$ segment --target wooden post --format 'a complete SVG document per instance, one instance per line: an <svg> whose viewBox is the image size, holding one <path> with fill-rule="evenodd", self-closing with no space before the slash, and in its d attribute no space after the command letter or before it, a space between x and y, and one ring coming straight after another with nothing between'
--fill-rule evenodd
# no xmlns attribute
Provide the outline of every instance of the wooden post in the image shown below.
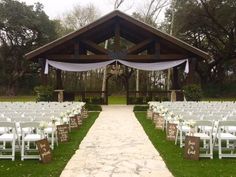
<svg viewBox="0 0 236 177"><path fill-rule="evenodd" d="M46 60L42 58L40 58L39 60L38 58L38 63L39 63L41 68L40 72L40 76L41 84L45 86L49 83L48 82L47 75L45 74L44 73Z"/></svg>
<svg viewBox="0 0 236 177"><path fill-rule="evenodd" d="M57 69L56 72L56 83L57 89L62 89L63 88L62 83L61 70Z"/></svg>
<svg viewBox="0 0 236 177"><path fill-rule="evenodd" d="M75 40L74 47L74 56L75 54L76 58L79 58L79 55L80 51L79 53L80 49L79 41L77 40Z"/></svg>
<svg viewBox="0 0 236 177"><path fill-rule="evenodd" d="M125 78L125 80L126 84L125 82L126 86L126 104L129 105L130 104L129 99L129 76L130 78L128 68L126 65L125 70L125 76L124 74Z"/></svg>
<svg viewBox="0 0 236 177"><path fill-rule="evenodd" d="M139 97L139 90L140 92L139 85L139 71L137 68L136 73L136 97Z"/></svg>
<svg viewBox="0 0 236 177"><path fill-rule="evenodd" d="M48 84L48 77L45 73L44 75L44 68L42 68L40 73L41 75L41 84L45 86L49 85Z"/></svg>
<svg viewBox="0 0 236 177"><path fill-rule="evenodd" d="M173 73L172 88L173 90L177 90L180 89L179 84L178 69L179 68L175 67L173 69Z"/></svg>
<svg viewBox="0 0 236 177"><path fill-rule="evenodd" d="M104 98L102 98L106 101L105 102L104 104L108 105L108 83L109 77L106 77L105 89Z"/></svg>
<svg viewBox="0 0 236 177"><path fill-rule="evenodd" d="M127 100L126 99L127 105L131 104L129 102L129 80L127 76L126 78L126 90L127 90L126 94L126 98Z"/></svg>
<svg viewBox="0 0 236 177"><path fill-rule="evenodd" d="M186 83L187 85L192 84L194 84L195 80L194 76L195 77L196 60L196 58L193 58L189 60L189 72L186 79Z"/></svg>
<svg viewBox="0 0 236 177"><path fill-rule="evenodd" d="M160 60L160 44L159 40L156 39L155 42L155 54L158 60L159 58Z"/></svg>

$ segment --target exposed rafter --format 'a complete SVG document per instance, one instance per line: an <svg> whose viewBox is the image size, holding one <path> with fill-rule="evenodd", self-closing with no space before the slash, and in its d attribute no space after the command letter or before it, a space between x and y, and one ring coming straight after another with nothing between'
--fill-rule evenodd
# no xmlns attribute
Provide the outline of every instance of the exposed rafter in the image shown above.
<svg viewBox="0 0 236 177"><path fill-rule="evenodd" d="M138 44L128 49L127 53L130 54L136 54L141 52L146 49L149 44L153 42L153 39L149 39L145 40Z"/></svg>
<svg viewBox="0 0 236 177"><path fill-rule="evenodd" d="M114 43L114 51L119 51L120 49L120 28L119 21L118 21L115 26L115 30Z"/></svg>
<svg viewBox="0 0 236 177"><path fill-rule="evenodd" d="M92 52L96 54L106 54L108 53L107 49L106 49L91 41L87 40L81 40L81 43L85 44L86 48Z"/></svg>

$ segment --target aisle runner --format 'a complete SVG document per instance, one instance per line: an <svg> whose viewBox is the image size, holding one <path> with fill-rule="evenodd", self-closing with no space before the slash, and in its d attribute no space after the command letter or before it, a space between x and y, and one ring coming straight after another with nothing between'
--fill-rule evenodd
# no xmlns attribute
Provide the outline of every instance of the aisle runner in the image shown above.
<svg viewBox="0 0 236 177"><path fill-rule="evenodd" d="M81 143L80 147L68 163L61 175L61 177L167 177L172 176L162 159L151 143L132 111L132 106L104 106L100 115L89 131L87 135Z"/></svg>

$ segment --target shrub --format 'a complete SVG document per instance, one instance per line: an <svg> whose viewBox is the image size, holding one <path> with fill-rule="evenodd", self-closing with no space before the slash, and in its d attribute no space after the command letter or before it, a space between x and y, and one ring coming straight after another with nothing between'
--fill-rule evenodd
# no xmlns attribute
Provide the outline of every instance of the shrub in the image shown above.
<svg viewBox="0 0 236 177"><path fill-rule="evenodd" d="M147 110L149 107L147 105L143 106L141 106L135 105L133 109L133 111L147 111Z"/></svg>
<svg viewBox="0 0 236 177"><path fill-rule="evenodd" d="M169 101L171 100L167 97L161 97L161 101Z"/></svg>
<svg viewBox="0 0 236 177"><path fill-rule="evenodd" d="M152 97L148 96L150 97L146 97L146 103L149 103L147 102L152 101Z"/></svg>
<svg viewBox="0 0 236 177"><path fill-rule="evenodd" d="M89 97L85 98L84 100L82 100L88 104L92 103L91 102L91 101Z"/></svg>
<svg viewBox="0 0 236 177"><path fill-rule="evenodd" d="M184 89L184 94L186 98L187 101L200 101L202 97L202 90L200 86L198 85L193 84L191 85L184 86L183 91Z"/></svg>
<svg viewBox="0 0 236 177"><path fill-rule="evenodd" d="M92 97L91 99L91 103L94 104L102 104L103 103L103 99L100 97Z"/></svg>
<svg viewBox="0 0 236 177"><path fill-rule="evenodd" d="M129 97L128 100L129 104L135 104L136 100L135 97Z"/></svg>
<svg viewBox="0 0 236 177"><path fill-rule="evenodd" d="M135 103L136 104L143 104L143 102L144 98L142 97L137 97Z"/></svg>
<svg viewBox="0 0 236 177"><path fill-rule="evenodd" d="M40 85L42 86L38 86L34 88L34 92L35 91L37 95L36 96L36 101L52 101L53 99L53 88L50 86L44 86Z"/></svg>

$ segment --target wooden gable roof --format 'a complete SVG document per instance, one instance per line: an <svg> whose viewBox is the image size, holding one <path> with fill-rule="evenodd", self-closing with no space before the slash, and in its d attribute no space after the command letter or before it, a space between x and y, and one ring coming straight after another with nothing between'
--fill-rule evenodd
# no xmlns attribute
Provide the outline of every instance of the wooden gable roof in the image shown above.
<svg viewBox="0 0 236 177"><path fill-rule="evenodd" d="M58 60L77 62L92 62L102 60L107 60L111 59L110 52L99 44L109 38L114 37L114 52L120 50L120 38L124 38L134 44L134 45L126 49L127 56L121 59L128 60L146 62L144 61L173 60L187 58L198 57L207 59L210 56L205 52L197 48L190 45L179 39L169 35L161 31L135 19L134 18L119 11L115 10L90 24L82 28L56 40L49 43L30 52L25 55L26 59L33 60L35 61L40 58ZM139 54L145 50L147 50L146 55L141 55ZM89 55L87 51L91 51Z"/></svg>

